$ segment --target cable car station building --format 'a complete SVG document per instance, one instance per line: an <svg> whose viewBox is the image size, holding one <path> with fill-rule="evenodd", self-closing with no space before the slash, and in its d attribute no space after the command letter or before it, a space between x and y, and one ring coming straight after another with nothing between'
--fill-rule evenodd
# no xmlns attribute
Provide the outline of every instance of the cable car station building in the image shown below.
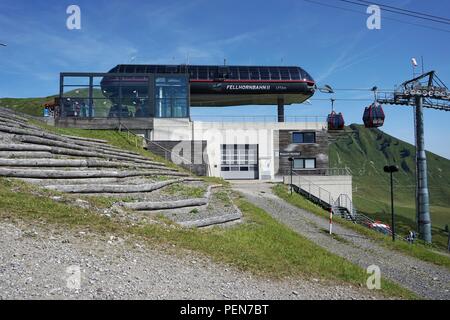
<svg viewBox="0 0 450 320"><path fill-rule="evenodd" d="M198 174L221 177L228 179L250 179L273 180L289 175L292 165L295 176L309 176L325 180L341 189L344 183L351 193L351 176L332 177L336 173L330 171L328 163L328 134L326 121L320 117L314 117L298 119L285 117L283 106L302 103L315 93L315 80L301 67L257 66L155 65L118 65L106 73L60 73L59 110L55 119L55 126L91 129L119 129L128 130L144 137L148 149L182 165L188 166ZM190 106L214 108L240 105L277 105L277 116L272 119L254 117L211 119L192 120Z"/></svg>

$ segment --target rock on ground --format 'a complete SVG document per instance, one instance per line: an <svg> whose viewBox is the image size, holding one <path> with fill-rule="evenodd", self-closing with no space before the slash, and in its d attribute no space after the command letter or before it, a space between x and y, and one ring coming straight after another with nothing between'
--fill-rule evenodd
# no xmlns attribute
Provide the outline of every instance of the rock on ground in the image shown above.
<svg viewBox="0 0 450 320"><path fill-rule="evenodd" d="M373 299L377 297L376 292L371 292L350 285L325 283L316 279L287 279L282 281L262 278L216 263L201 255L181 249L170 247L154 246L131 239L121 239L114 236L102 236L88 232L51 229L47 226L30 225L30 223L0 221L0 299Z"/></svg>

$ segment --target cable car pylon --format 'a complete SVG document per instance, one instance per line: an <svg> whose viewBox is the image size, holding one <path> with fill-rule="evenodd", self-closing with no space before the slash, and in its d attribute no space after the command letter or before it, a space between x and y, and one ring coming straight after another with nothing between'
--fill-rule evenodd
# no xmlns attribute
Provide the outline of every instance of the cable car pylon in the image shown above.
<svg viewBox="0 0 450 320"><path fill-rule="evenodd" d="M415 106L416 168L416 218L419 236L423 240L428 243L432 243L431 224L431 219L429 209L429 195L427 173L427 165L424 138L424 127L423 108L430 108L443 111L450 111L450 91L446 85L440 80L435 71L430 71L403 83L400 88L392 93L385 93L384 97L377 96L376 101L381 104Z"/></svg>

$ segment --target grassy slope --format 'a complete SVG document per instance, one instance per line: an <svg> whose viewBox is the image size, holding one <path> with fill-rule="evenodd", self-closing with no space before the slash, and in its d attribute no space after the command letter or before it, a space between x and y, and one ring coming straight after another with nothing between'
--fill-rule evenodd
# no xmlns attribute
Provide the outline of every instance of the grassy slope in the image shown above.
<svg viewBox="0 0 450 320"><path fill-rule="evenodd" d="M42 104L49 102L53 102L54 98L59 97L56 95L51 96L35 98L0 98L0 107L4 107L12 109L16 111L25 113L33 116L37 116L42 117L44 108ZM95 106L95 111L97 115L103 116L107 116L110 108L111 104L110 100L106 99L101 90L99 89L93 89L93 95ZM66 96L70 96L74 98L80 97L81 98L86 98L88 95L88 89L81 88L83 89L74 89L70 91L65 93Z"/></svg>
<svg viewBox="0 0 450 320"><path fill-rule="evenodd" d="M44 103L52 101L55 96L49 96L51 97L33 98L0 98L0 107L4 107L12 109L16 111L25 113L34 116L43 116L43 109L44 111L43 105Z"/></svg>
<svg viewBox="0 0 450 320"><path fill-rule="evenodd" d="M357 209L377 219L390 223L390 193L388 175L383 172L384 165L395 163L400 167L401 171L395 174L395 211L398 217L398 230L405 235L411 229L416 230L415 217L415 164L414 160L415 150L414 146L388 135L377 129L367 129L360 125L352 125L345 130L354 131L339 139L330 146L330 167L348 167L352 170L354 191L353 196ZM442 230L446 224L450 224L450 161L427 151L429 188L430 192L430 210L433 226L434 242L443 248L447 243L447 234Z"/></svg>
<svg viewBox="0 0 450 320"><path fill-rule="evenodd" d="M68 203L55 202L48 197L55 192L39 190L24 183L7 179L0 179L0 218L10 220L38 221L47 224L56 224L65 228L96 232L107 235L111 234L135 237L154 243L166 244L207 254L217 261L228 263L242 270L249 271L257 275L281 278L293 276L306 277L316 277L325 280L350 283L356 286L365 286L367 275L364 270L314 244L273 219L267 213L238 197L234 199L245 216L246 223L228 228L213 228L205 230L188 230L179 228L172 224L149 224L135 225L101 216L92 211L69 205L72 196L64 195ZM417 298L414 294L383 278L381 293L387 297ZM90 198L85 198L97 207L110 204Z"/></svg>
<svg viewBox="0 0 450 320"><path fill-rule="evenodd" d="M360 225L355 224L343 219L338 218L333 221L342 225L368 237L376 241L380 244L394 250L397 250L419 259L433 263L437 265L444 266L450 270L450 257L434 252L432 247L421 243L416 242L414 245L410 245L404 242L399 241L392 243L391 238L369 229ZM283 185L276 185L273 189L276 195L295 206L299 207L324 218L328 219L329 215L329 212L309 201L300 195L296 194L290 195L287 186Z"/></svg>

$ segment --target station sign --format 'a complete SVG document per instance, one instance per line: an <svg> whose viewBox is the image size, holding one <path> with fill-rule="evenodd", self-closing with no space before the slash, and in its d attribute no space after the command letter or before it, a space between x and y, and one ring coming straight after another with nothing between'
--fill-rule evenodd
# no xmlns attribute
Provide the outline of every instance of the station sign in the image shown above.
<svg viewBox="0 0 450 320"><path fill-rule="evenodd" d="M279 152L279 156L282 157L297 157L301 155L301 153L299 152Z"/></svg>

